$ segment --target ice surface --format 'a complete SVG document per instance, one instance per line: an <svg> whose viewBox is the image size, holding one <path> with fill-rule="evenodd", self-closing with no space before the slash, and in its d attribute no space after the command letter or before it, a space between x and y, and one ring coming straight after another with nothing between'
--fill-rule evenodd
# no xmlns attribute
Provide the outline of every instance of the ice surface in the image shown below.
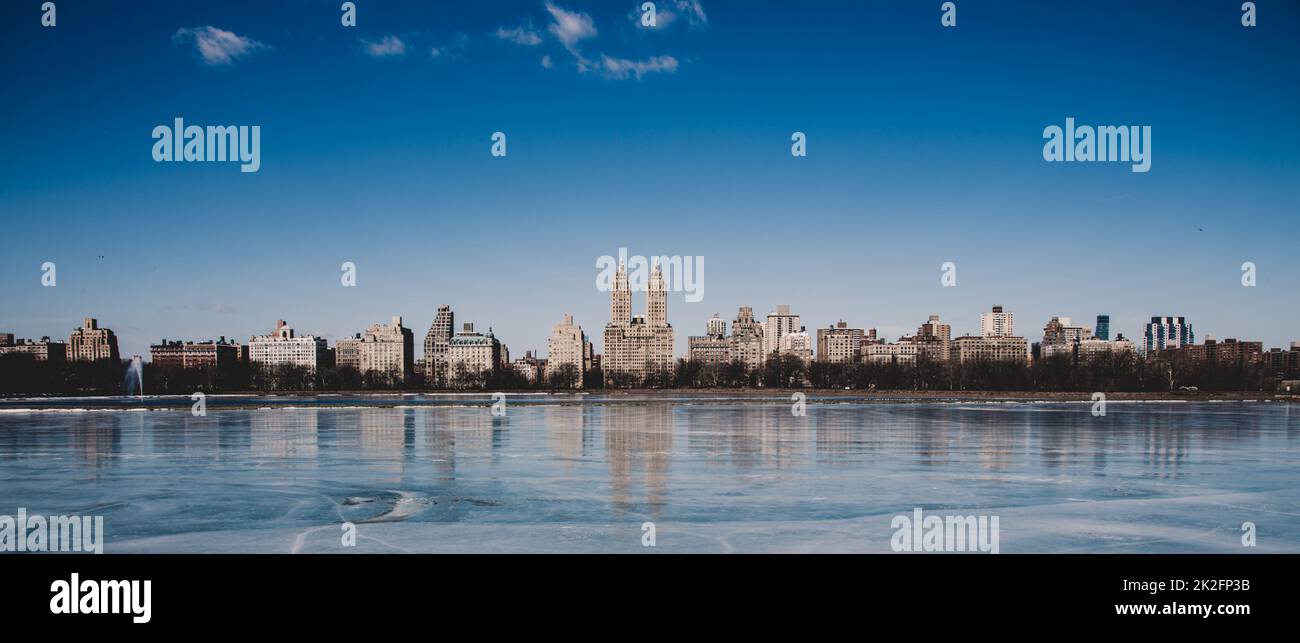
<svg viewBox="0 0 1300 643"><path fill-rule="evenodd" d="M191 417L189 401L96 399L79 413L76 400L10 402L0 406L0 514L103 515L106 552L890 552L891 518L920 507L930 514L999 515L1001 552L1300 552L1300 475L1296 471L1300 407L1282 403L1109 404L1106 417L1092 417L1088 403L885 403L810 399L806 418L792 416L788 399L537 396L510 398L505 418L491 415L489 397L477 396L210 398L206 417ZM1258 547L1241 546L1241 524L1256 523ZM655 523L656 547L642 547L642 523ZM356 525L357 546L342 547L344 522Z"/></svg>

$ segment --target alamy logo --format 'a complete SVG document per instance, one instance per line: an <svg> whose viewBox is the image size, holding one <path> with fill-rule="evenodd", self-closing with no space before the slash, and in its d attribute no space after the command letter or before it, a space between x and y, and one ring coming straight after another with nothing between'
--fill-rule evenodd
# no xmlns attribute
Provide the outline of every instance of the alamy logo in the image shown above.
<svg viewBox="0 0 1300 643"><path fill-rule="evenodd" d="M1051 125L1043 129L1043 137L1046 141L1043 150L1043 159L1048 162L1081 162L1086 161L1131 162L1131 172L1144 173L1150 170L1151 162L1151 125L1117 126L1105 125L1096 127L1085 125L1076 126L1074 117L1067 117L1064 129L1056 125Z"/></svg>
<svg viewBox="0 0 1300 643"><path fill-rule="evenodd" d="M29 515L24 507L18 507L17 516L0 515L0 552L84 552L103 553L103 516L53 516Z"/></svg>
<svg viewBox="0 0 1300 643"><path fill-rule="evenodd" d="M999 539L1000 533L998 516L956 516L923 515L922 509L915 508L912 516L898 515L891 520L891 528L896 530L891 539L891 548L896 552L972 552L976 551L995 554L999 553Z"/></svg>
<svg viewBox="0 0 1300 643"><path fill-rule="evenodd" d="M184 124L183 118L177 117L174 121L174 126L158 125L153 129L152 136L156 141L152 151L154 162L183 161L187 162L206 161L226 161L241 162L240 171L246 173L254 173L260 169L260 126L201 126Z"/></svg>
<svg viewBox="0 0 1300 643"><path fill-rule="evenodd" d="M647 291L651 266L656 264L661 270L666 290L685 293L685 302L696 303L702 301L704 290L703 282L704 260L702 256L660 256L648 258L638 255L628 257L627 248L620 248L617 258L607 255L597 258L596 267L600 270L596 280L597 289L601 292L609 292L613 290L615 274L620 266L625 266L630 292Z"/></svg>
<svg viewBox="0 0 1300 643"><path fill-rule="evenodd" d="M135 623L148 623L151 619L151 580L79 580L79 574L74 572L68 580L57 580L51 584L50 591L54 594L50 601L50 611L54 614L131 614Z"/></svg>

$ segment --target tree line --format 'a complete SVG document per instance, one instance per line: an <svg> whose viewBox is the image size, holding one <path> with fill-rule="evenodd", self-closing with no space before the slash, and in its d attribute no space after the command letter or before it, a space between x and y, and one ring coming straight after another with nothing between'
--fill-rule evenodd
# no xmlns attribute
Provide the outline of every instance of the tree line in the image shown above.
<svg viewBox="0 0 1300 643"><path fill-rule="evenodd" d="M927 360L923 355L914 363L847 363L807 362L794 355L773 355L758 369L739 361L716 364L681 358L672 370L646 368L648 375L612 373L608 382L599 368L582 373L573 365L565 365L535 381L511 368L477 372L459 365L438 382L428 382L419 370L410 376L372 371L361 373L350 367L309 368L290 365L267 367L237 363L195 368L143 364L144 393L186 395L196 392L398 390L552 390L581 388L814 388L851 390L912 391L1168 392L1193 388L1208 391L1272 391L1280 379L1298 379L1300 372L1270 372L1260 363L1219 364L1193 361L1177 356L1146 356L1127 353L1102 354L1086 361L1067 355L1056 355L1028 363L981 361L955 363ZM117 395L125 393L126 361L62 362L37 361L29 354L0 355L0 395Z"/></svg>

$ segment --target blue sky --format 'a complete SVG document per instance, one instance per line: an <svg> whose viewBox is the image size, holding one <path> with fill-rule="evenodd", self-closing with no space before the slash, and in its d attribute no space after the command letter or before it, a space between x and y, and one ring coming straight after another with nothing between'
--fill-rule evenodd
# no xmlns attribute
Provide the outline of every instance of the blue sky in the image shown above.
<svg viewBox="0 0 1300 643"><path fill-rule="evenodd" d="M1300 86L1300 10L1294 2L1260 0L1257 28L1241 27L1239 2L1005 2L958 0L958 27L941 28L938 2L657 2L675 16L651 31L635 22L638 1L358 2L358 26L341 27L339 2L63 2L54 28L41 28L39 2L6 2L0 9L0 156L0 329L23 337L64 336L88 314L117 331L124 354L141 353L160 338L246 337L269 330L277 319L336 340L399 313L422 339L439 303L450 303L461 320L492 327L516 356L545 346L550 327L569 311L599 345L609 297L595 288L596 260L626 246L631 254L705 256L705 297L699 304L669 296L679 354L715 311L730 321L741 304L763 314L786 302L811 330L840 319L896 337L938 313L959 333L978 332L978 314L996 302L1017 314L1017 330L1035 340L1052 314L1085 322L1109 312L1114 331L1136 338L1151 315L1186 315L1199 334L1263 340L1270 347L1300 339L1300 253L1296 253ZM188 124L261 126L261 171L246 175L229 163L154 163L150 132L180 115ZM1071 116L1083 124L1152 126L1153 167L1143 175L1120 163L1045 163L1042 130ZM1258 287L1242 288L1240 265L1249 260L1258 266ZM358 287L339 286L343 261L358 264ZM940 287L940 265L957 262L958 287ZM508 157L489 155L494 130L508 134ZM40 265L57 262L58 287L42 288ZM789 155L794 130L808 135L808 157Z"/></svg>

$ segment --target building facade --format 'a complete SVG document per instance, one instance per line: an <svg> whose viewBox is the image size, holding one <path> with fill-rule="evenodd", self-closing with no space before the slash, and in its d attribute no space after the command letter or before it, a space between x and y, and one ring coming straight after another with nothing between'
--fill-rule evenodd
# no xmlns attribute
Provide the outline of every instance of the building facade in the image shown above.
<svg viewBox="0 0 1300 643"><path fill-rule="evenodd" d="M434 387L446 386L448 379L448 352L451 338L454 332L454 314L448 305L443 304L438 307L436 315L424 340L424 374L427 385Z"/></svg>
<svg viewBox="0 0 1300 643"><path fill-rule="evenodd" d="M1175 317L1171 316L1162 317L1153 315L1150 322L1146 324L1143 339L1143 349L1145 353L1177 348L1195 343L1195 337L1192 325L1186 321L1185 317L1179 316Z"/></svg>
<svg viewBox="0 0 1300 643"><path fill-rule="evenodd" d="M162 367L172 367L188 369L199 368L210 368L223 369L234 366L240 362L242 352L239 344L227 341L224 336L216 341L188 342L162 340L159 344L150 345L150 360L152 365Z"/></svg>
<svg viewBox="0 0 1300 643"><path fill-rule="evenodd" d="M1042 358L1049 358L1056 355L1067 355L1072 357L1076 354L1078 345L1082 341L1093 337L1091 329L1079 326L1073 325L1070 317L1054 316L1045 324L1043 337L1040 347L1040 354Z"/></svg>
<svg viewBox="0 0 1300 643"><path fill-rule="evenodd" d="M791 313L789 305L782 304L777 306L776 310L767 315L763 333L764 341L764 355L770 355L779 351L782 337L787 334L800 332L802 328L801 319L799 315Z"/></svg>
<svg viewBox="0 0 1300 643"><path fill-rule="evenodd" d="M548 383L557 375L567 370L563 366L571 364L573 381L563 384L575 388L582 388L589 361L587 352L589 343L581 327L573 323L573 316L566 312L561 323L554 326L548 341L548 356L546 362L545 378Z"/></svg>
<svg viewBox="0 0 1300 643"><path fill-rule="evenodd" d="M830 363L849 363L858 359L865 334L864 330L860 328L849 328L845 321L841 320L831 327L817 329L817 345L816 358L820 361Z"/></svg>
<svg viewBox="0 0 1300 643"><path fill-rule="evenodd" d="M1109 341L1110 339L1110 316L1106 314L1101 314L1096 316L1096 321L1094 333L1095 338L1100 340Z"/></svg>
<svg viewBox="0 0 1300 643"><path fill-rule="evenodd" d="M814 356L814 342L811 335L801 326L798 331L786 333L781 337L778 347L778 354L783 355L792 355L806 362L812 361Z"/></svg>
<svg viewBox="0 0 1300 643"><path fill-rule="evenodd" d="M606 325L604 336L603 372L607 385L624 384L639 384L649 381L651 377L662 378L670 377L673 369L673 352L674 330L667 321L666 304L666 287L660 266L656 260L647 285L647 314L643 316L631 316L631 292L624 266L620 265L615 275L611 296L611 321Z"/></svg>
<svg viewBox="0 0 1300 643"><path fill-rule="evenodd" d="M503 364L501 342L495 338L490 327L487 333L475 332L473 323L465 323L461 331L451 337L447 351L449 384L454 387L463 388L482 385L485 379L496 374Z"/></svg>
<svg viewBox="0 0 1300 643"><path fill-rule="evenodd" d="M351 338L340 339L336 341L334 349L334 357L333 362L335 366L340 369L346 368L361 372L361 367L360 352L361 334L357 333Z"/></svg>
<svg viewBox="0 0 1300 643"><path fill-rule="evenodd" d="M1014 336L1014 313L1005 312L1002 305L994 305L990 312L981 313L981 337L1009 337Z"/></svg>
<svg viewBox="0 0 1300 643"><path fill-rule="evenodd" d="M303 367L313 371L329 365L329 353L325 338L313 336L296 336L293 328L289 327L285 321L278 319L275 331L271 335L255 336L249 339L248 350L250 364L265 367L274 367L286 365Z"/></svg>
<svg viewBox="0 0 1300 643"><path fill-rule="evenodd" d="M728 361L739 361L744 363L749 370L761 368L765 359L764 342L764 325L754 319L752 307L742 306L732 324L731 335L728 339Z"/></svg>
<svg viewBox="0 0 1300 643"><path fill-rule="evenodd" d="M950 361L958 364L975 361L1010 362L1027 363L1029 358L1029 346L1026 338L1011 336L962 336L951 341Z"/></svg>
<svg viewBox="0 0 1300 643"><path fill-rule="evenodd" d="M917 342L900 340L896 343L873 342L861 345L861 359L864 364L888 364L893 363L897 364L914 365L921 352L923 344Z"/></svg>
<svg viewBox="0 0 1300 643"><path fill-rule="evenodd" d="M57 342L51 341L48 336L41 338L38 342L27 339L15 339L13 334L0 334L0 355L15 354L25 354L32 355L36 361L46 361L61 362L67 360L68 350L68 345L62 341Z"/></svg>
<svg viewBox="0 0 1300 643"><path fill-rule="evenodd" d="M368 373L378 373L389 379L391 384L405 382L413 374L414 358L413 330L402 326L402 316L393 316L388 324L378 323L370 325L358 340L354 339L349 342L348 349L356 351L357 370L364 375ZM336 344L336 362L341 360L339 344Z"/></svg>
<svg viewBox="0 0 1300 643"><path fill-rule="evenodd" d="M88 317L83 320L83 326L72 331L67 347L68 358L74 361L93 361L104 359L120 361L116 336L111 329L100 328L95 318Z"/></svg>
<svg viewBox="0 0 1300 643"><path fill-rule="evenodd" d="M713 365L725 364L731 361L731 343L726 336L726 322L716 314L706 323L706 334L702 336L688 336L688 360Z"/></svg>

